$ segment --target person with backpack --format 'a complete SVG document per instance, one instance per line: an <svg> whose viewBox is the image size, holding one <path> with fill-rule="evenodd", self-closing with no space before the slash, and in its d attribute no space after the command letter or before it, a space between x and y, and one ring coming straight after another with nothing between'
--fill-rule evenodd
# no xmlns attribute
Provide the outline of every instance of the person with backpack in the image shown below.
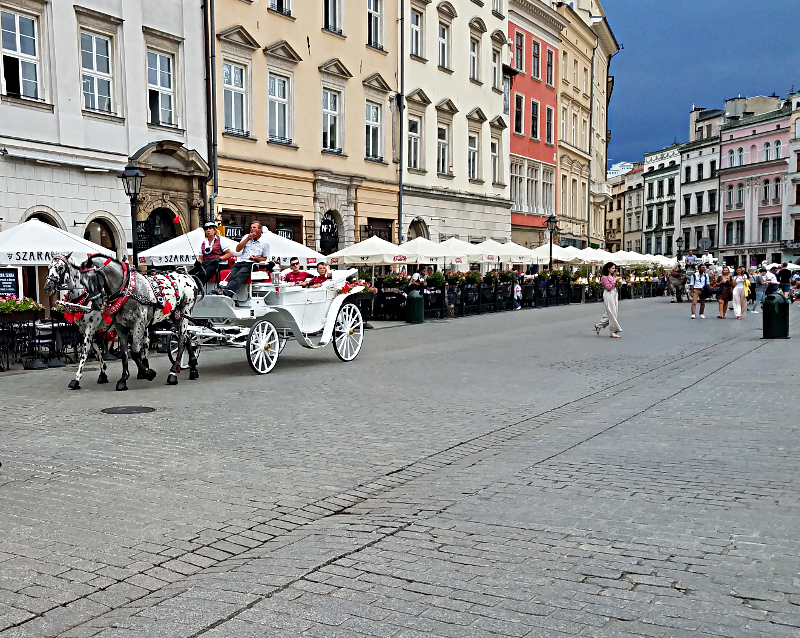
<svg viewBox="0 0 800 638"><path fill-rule="evenodd" d="M705 300L710 294L710 279L706 269L705 263L701 263L692 275L690 279L690 284L692 304L691 309L691 319L696 319L696 306L699 300L700 307L700 311L699 315L701 319L705 319L704 313L705 311Z"/></svg>
<svg viewBox="0 0 800 638"><path fill-rule="evenodd" d="M766 275L767 271L766 267L761 267L755 278L755 301L751 313L759 314L758 308L760 307L766 295L767 281Z"/></svg>

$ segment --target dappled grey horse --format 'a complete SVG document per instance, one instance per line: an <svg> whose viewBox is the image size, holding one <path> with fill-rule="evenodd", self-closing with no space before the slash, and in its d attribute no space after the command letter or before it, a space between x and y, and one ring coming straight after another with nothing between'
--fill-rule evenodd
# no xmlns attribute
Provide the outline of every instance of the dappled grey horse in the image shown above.
<svg viewBox="0 0 800 638"><path fill-rule="evenodd" d="M198 280L185 272L174 272L149 276L137 272L126 263L102 256L92 256L80 266L81 279L89 293L89 302L94 310L101 311L103 319L107 324L113 321L120 340L123 373L116 386L116 390L127 390L127 380L129 376L128 356L132 357L138 368L137 378L152 381L157 373L149 367L147 347L148 341L147 337L150 326L169 320L175 327L178 338L178 353L167 380L168 385L177 385L184 349L188 350L190 375L191 380L199 378L197 367L197 353L187 334L189 319L196 302L204 293Z"/></svg>

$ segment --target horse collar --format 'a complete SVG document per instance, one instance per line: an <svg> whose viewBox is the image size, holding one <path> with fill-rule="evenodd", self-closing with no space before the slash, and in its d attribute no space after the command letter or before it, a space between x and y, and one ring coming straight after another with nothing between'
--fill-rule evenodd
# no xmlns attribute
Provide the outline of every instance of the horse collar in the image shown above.
<svg viewBox="0 0 800 638"><path fill-rule="evenodd" d="M128 300L135 289L136 285L136 278L135 269L129 267L127 263L123 262L121 264L123 272L123 282L119 291L108 299L103 306L102 314L104 319L107 324L111 323L113 316L119 312Z"/></svg>

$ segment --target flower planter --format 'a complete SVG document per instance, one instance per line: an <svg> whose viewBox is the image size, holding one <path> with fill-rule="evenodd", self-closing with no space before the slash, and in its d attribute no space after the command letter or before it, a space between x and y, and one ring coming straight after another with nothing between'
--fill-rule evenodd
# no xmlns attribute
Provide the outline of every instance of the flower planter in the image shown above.
<svg viewBox="0 0 800 638"><path fill-rule="evenodd" d="M7 313L0 313L0 323L21 322L33 322L37 320L38 316L38 311L34 310L26 310L24 311L15 311Z"/></svg>

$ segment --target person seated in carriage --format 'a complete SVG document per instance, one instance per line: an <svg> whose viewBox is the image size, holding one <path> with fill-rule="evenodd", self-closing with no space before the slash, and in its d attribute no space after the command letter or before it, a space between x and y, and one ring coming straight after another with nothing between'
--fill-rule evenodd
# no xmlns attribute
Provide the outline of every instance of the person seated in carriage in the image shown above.
<svg viewBox="0 0 800 638"><path fill-rule="evenodd" d="M249 234L244 236L236 248L236 252L240 253L236 262L231 269L225 289L216 293L223 294L231 298L235 297L239 289L248 279L251 275L253 264L267 262L270 256L270 245L262 235L262 224L255 220L251 225ZM270 272L274 267L276 262L270 261L266 265Z"/></svg>
<svg viewBox="0 0 800 638"><path fill-rule="evenodd" d="M318 288L331 279L332 279L332 272L329 266L324 262L319 262L317 265L317 276L313 277L302 284L310 288Z"/></svg>
<svg viewBox="0 0 800 638"><path fill-rule="evenodd" d="M309 273L301 270L299 258L295 257L290 257L290 270L281 275L282 280L292 285L301 286L305 285L304 282L312 277Z"/></svg>
<svg viewBox="0 0 800 638"><path fill-rule="evenodd" d="M223 249L216 225L213 221L208 221L203 226L206 237L202 243L200 249L200 253L197 259L198 265L192 269L192 274L195 274L201 282L205 284L218 273L219 267L221 262L225 262L231 258L231 253L229 249Z"/></svg>

